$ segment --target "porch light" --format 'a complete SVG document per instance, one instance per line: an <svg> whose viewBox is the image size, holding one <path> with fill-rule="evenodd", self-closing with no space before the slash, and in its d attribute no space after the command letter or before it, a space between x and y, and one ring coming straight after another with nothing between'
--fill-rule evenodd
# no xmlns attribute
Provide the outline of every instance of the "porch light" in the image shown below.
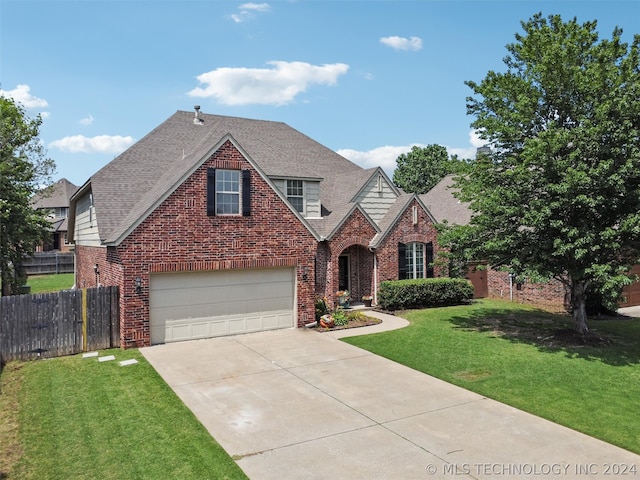
<svg viewBox="0 0 640 480"><path fill-rule="evenodd" d="M142 292L142 284L141 279L140 277L136 277L135 282L134 280L135 292L137 294L141 294Z"/></svg>

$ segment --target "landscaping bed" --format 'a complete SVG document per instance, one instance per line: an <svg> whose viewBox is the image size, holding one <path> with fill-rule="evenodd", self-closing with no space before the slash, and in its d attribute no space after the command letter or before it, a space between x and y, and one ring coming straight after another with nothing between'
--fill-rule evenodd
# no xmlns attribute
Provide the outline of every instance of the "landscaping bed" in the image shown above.
<svg viewBox="0 0 640 480"><path fill-rule="evenodd" d="M345 311L346 321L345 325L334 322L332 327L330 322L326 327L323 321L319 321L315 329L317 332L323 332L355 328L379 324L382 323L382 320L374 317L369 316L362 312L355 311L351 312ZM325 315L328 317L332 317L332 315Z"/></svg>

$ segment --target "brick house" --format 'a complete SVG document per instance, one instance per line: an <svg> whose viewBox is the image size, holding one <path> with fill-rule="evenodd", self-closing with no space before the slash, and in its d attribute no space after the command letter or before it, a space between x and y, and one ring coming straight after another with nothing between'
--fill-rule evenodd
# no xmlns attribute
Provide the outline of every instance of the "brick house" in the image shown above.
<svg viewBox="0 0 640 480"><path fill-rule="evenodd" d="M70 200L72 196L79 188L67 179L63 178L35 195L32 200L32 205L34 209L45 210L49 213L50 225L49 231L50 235L49 241L42 244L37 250L39 252L52 251L69 252L71 248L71 243L68 237L68 220Z"/></svg>
<svg viewBox="0 0 640 480"><path fill-rule="evenodd" d="M566 285L556 279L552 279L547 282L537 282L527 281L517 284L507 271L488 268L482 261L469 265L466 277L474 284L474 297L479 298L487 297L507 299L521 303L533 304L556 308L567 308L570 303L570 292ZM449 224L466 225L470 221L472 212L467 205L461 202L454 196L453 177L447 176L427 193L419 197L436 221L441 223L446 220ZM624 307L640 305L640 282L636 281L622 290L619 306ZM630 275L640 275L640 265L634 265L630 271Z"/></svg>
<svg viewBox="0 0 640 480"><path fill-rule="evenodd" d="M418 196L401 192L380 168L361 168L284 123L202 114L197 106L195 113L180 110L95 174L72 196L69 228L75 242L76 286L119 285L121 346L136 346L305 325L315 319L314 301L319 295L335 306L337 290L349 290L355 302L365 295L374 295L383 280L434 276L433 257L437 250L435 220Z"/></svg>

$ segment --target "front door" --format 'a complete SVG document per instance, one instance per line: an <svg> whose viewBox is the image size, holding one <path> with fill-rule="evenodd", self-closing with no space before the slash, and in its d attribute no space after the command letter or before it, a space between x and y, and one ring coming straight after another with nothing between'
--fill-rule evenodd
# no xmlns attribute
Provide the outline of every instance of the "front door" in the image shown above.
<svg viewBox="0 0 640 480"><path fill-rule="evenodd" d="M349 277L350 279L349 270L349 257L345 255L341 255L339 258L339 274L338 272L339 284L338 289L342 291L345 290L349 290Z"/></svg>

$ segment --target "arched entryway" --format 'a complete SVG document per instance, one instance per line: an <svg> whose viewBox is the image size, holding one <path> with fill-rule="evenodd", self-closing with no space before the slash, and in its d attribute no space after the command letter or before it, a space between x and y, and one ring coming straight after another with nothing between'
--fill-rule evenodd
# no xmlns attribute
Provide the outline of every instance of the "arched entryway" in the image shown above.
<svg viewBox="0 0 640 480"><path fill-rule="evenodd" d="M375 287L374 282L374 255L369 249L360 245L351 245L340 252L336 259L334 259L337 275L334 276L334 284L335 292L347 290L350 292L351 301L358 303L362 301L362 297L372 295Z"/></svg>

